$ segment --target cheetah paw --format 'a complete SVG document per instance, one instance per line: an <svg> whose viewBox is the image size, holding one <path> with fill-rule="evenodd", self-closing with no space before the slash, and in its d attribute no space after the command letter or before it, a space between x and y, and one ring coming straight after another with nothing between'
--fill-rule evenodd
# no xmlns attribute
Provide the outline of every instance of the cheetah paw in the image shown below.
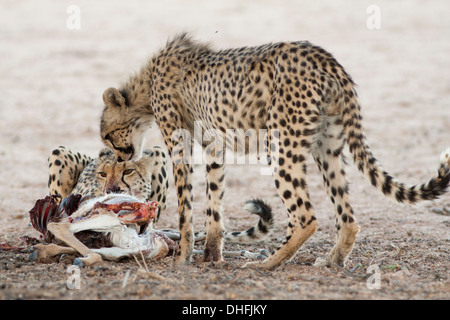
<svg viewBox="0 0 450 320"><path fill-rule="evenodd" d="M332 263L329 257L318 257L313 265L314 267L318 267L320 268L324 267L328 267L332 265Z"/></svg>
<svg viewBox="0 0 450 320"><path fill-rule="evenodd" d="M242 268L247 268L254 269L262 271L267 271L274 270L280 264L275 264L271 262L266 260L260 261L254 261L245 263Z"/></svg>

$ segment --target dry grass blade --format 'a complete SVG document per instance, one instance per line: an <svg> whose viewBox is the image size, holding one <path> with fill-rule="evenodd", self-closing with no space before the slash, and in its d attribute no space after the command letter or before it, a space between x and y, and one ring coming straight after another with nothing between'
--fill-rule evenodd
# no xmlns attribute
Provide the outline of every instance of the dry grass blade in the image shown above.
<svg viewBox="0 0 450 320"><path fill-rule="evenodd" d="M140 253L143 261L143 265L141 265L137 257L133 255L134 258L136 262L139 266L139 268L138 272L139 272L153 279L161 281L168 281L168 279L153 272L149 271L148 267L145 260L144 256L141 250L139 250Z"/></svg>

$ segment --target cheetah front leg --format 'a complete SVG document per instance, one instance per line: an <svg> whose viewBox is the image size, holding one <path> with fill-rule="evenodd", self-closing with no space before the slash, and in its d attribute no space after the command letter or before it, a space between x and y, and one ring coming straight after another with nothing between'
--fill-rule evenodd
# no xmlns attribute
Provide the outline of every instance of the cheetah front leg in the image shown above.
<svg viewBox="0 0 450 320"><path fill-rule="evenodd" d="M175 262L178 265L190 262L191 260L194 247L194 231L192 223L192 205L193 201L191 177L193 172L193 168L190 162L192 139L189 131L182 129L182 124L178 122L181 118L175 112L171 112L171 116L163 117L170 120L162 121L162 116L158 124L161 129L173 166L174 183L176 187L178 202L179 225L180 235L179 248ZM177 124L173 126L173 122Z"/></svg>
<svg viewBox="0 0 450 320"><path fill-rule="evenodd" d="M174 164L173 166L174 178L177 192L178 200L179 226L180 234L179 249L177 252L176 264L182 264L191 261L194 244L194 231L192 223L192 203L193 201L191 175L193 170L191 165L182 164Z"/></svg>
<svg viewBox="0 0 450 320"><path fill-rule="evenodd" d="M222 161L218 160L206 165L206 172L207 170L206 178L207 182L206 187L207 202L206 217L206 230L207 234L204 255L204 261L211 261L218 262L223 260L222 256L224 229L222 215L222 206L224 178L224 166Z"/></svg>

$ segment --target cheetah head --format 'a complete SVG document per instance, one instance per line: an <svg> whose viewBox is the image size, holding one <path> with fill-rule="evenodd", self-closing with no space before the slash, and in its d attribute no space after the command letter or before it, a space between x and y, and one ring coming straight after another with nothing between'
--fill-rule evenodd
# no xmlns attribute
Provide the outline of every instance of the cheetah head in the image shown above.
<svg viewBox="0 0 450 320"><path fill-rule="evenodd" d="M131 101L126 91L120 91L114 88L109 88L104 92L103 97L105 105L102 115L100 128L102 140L108 147L112 149L116 158L119 162L139 159L142 155L142 150L145 140L145 136L153 119L153 113L148 105L148 100L147 104L137 101Z"/></svg>
<svg viewBox="0 0 450 320"><path fill-rule="evenodd" d="M96 172L97 181L102 186L104 194L115 193L119 193L132 195L143 201L148 201L151 195L152 159L148 153L144 152L142 157L138 160L134 161L126 161L120 162L116 161L114 154L109 148L105 148L100 151L99 158L99 163Z"/></svg>

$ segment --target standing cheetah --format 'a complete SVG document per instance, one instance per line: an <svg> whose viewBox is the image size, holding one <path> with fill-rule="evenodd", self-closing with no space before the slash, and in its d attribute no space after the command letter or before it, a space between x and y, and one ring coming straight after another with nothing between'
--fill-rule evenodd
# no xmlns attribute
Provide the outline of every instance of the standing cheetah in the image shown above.
<svg viewBox="0 0 450 320"><path fill-rule="evenodd" d="M101 138L112 149L119 161L140 158L145 134L153 120L159 126L173 161L173 170L178 196L179 225L181 238L177 262L182 263L190 260L193 248L191 163L175 161L174 154L182 155L184 150L179 150L185 136L177 134L177 129L185 129L193 135L195 121L201 121L204 130L215 129L225 136L228 129L265 129L269 132L266 147L276 187L289 215L287 235L281 246L263 262L249 262L247 266L271 270L293 257L301 245L316 231L318 224L309 196L306 180L306 158L311 153L323 176L326 189L335 209L336 244L327 258L327 264L334 263L343 266L353 247L359 227L350 203L344 168L342 150L347 142L355 164L374 186L387 196L399 202L413 204L423 200L434 199L445 192L450 180L449 163L450 148L443 154L438 176L421 185L409 186L398 181L386 172L372 154L365 137L359 103L352 79L328 51L307 42L287 42L216 51L206 44L194 41L188 34L180 34L170 41L137 73L117 89L109 87L103 95L105 105L101 120ZM224 190L224 164L217 159L223 153L219 151L206 164L207 207L206 226L207 233L204 261L221 261L223 240L222 201Z"/></svg>

